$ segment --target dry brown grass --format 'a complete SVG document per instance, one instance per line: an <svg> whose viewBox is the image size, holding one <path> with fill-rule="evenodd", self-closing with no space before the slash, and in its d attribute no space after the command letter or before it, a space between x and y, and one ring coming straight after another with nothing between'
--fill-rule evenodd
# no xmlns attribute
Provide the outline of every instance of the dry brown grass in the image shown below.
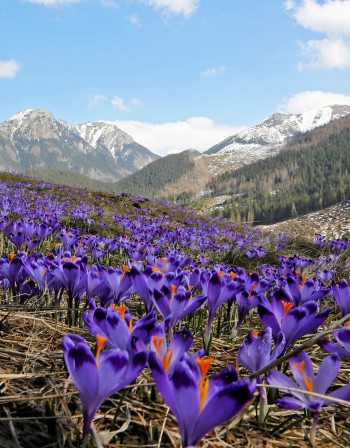
<svg viewBox="0 0 350 448"><path fill-rule="evenodd" d="M89 337L84 330L78 328L70 329L50 315L49 311L32 313L16 310L3 309L0 314L0 448L79 447L79 433L83 424L78 395L74 386L69 379L63 362L61 339L65 333L74 332ZM103 404L95 419L90 442L91 446L104 447L179 447L180 441L176 421L156 392L149 372L146 368L134 384L125 389L124 393L115 395ZM217 428L203 440L200 448L247 447L308 447L309 420L304 419L304 413L280 410L271 404L266 426L259 427L256 421L256 396L248 408L225 426ZM349 407L339 407L327 406L322 411L316 440L319 447L341 447L350 446L350 428ZM215 357L214 371L219 371L229 363L235 364L239 342L232 344L214 338L211 350ZM343 363L341 374L337 380L338 384L349 384L350 363ZM311 354L317 365L324 355L319 349L314 347ZM242 329L243 335L250 329Z"/></svg>

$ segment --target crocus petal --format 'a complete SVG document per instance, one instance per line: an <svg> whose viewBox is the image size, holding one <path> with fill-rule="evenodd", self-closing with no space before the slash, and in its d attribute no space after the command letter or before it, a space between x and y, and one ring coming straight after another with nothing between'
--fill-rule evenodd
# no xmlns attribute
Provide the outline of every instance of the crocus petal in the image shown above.
<svg viewBox="0 0 350 448"><path fill-rule="evenodd" d="M190 302L188 302L186 308L178 315L177 320L178 321L182 319L193 312L197 309L205 302L206 298L206 297L202 295L200 296L196 296L192 298Z"/></svg>
<svg viewBox="0 0 350 448"><path fill-rule="evenodd" d="M99 357L99 389L98 394L103 400L105 399L125 386L124 374L129 358L128 353L123 350L115 349L102 352Z"/></svg>
<svg viewBox="0 0 350 448"><path fill-rule="evenodd" d="M221 280L218 274L216 272L210 277L208 285L208 304L209 312L210 314L214 314L217 306L217 301L220 295L222 285L221 284Z"/></svg>
<svg viewBox="0 0 350 448"><path fill-rule="evenodd" d="M318 343L318 344L321 348L327 352L332 353L337 353L340 357L350 358L350 351L346 350L335 343L325 338L322 338Z"/></svg>
<svg viewBox="0 0 350 448"><path fill-rule="evenodd" d="M346 386L341 387L334 391L333 391L326 396L336 398L348 401L350 400L350 385L346 385Z"/></svg>
<svg viewBox="0 0 350 448"><path fill-rule="evenodd" d="M164 318L170 315L171 314L171 310L169 305L169 301L167 297L160 291L158 289L154 289L154 290L151 295L154 304L159 312L163 317Z"/></svg>
<svg viewBox="0 0 350 448"><path fill-rule="evenodd" d="M251 398L255 390L255 383L246 379L231 384L220 390L206 403L195 424L191 431L190 438L188 441L189 444L194 445L208 432L215 427L224 423L243 409Z"/></svg>
<svg viewBox="0 0 350 448"><path fill-rule="evenodd" d="M156 384L157 388L165 401L178 421L182 418L179 416L175 402L175 394L172 386L169 381L168 377L160 361L157 356L155 352L150 352L148 362L150 368L152 373L152 376Z"/></svg>
<svg viewBox="0 0 350 448"><path fill-rule="evenodd" d="M288 392L287 388L300 389L297 384L285 375L279 371L273 370L274 371L270 371L266 374L266 378L269 384L276 387L281 387ZM292 391L288 393L292 394L296 397L301 401L305 401L306 400L304 398L305 394Z"/></svg>
<svg viewBox="0 0 350 448"><path fill-rule="evenodd" d="M340 344L344 346L346 350L350 351L350 328L341 328L341 329L334 331L333 334L335 338Z"/></svg>
<svg viewBox="0 0 350 448"><path fill-rule="evenodd" d="M73 381L81 396L82 401L90 402L94 400L98 390L98 375L95 358L85 340L77 335L69 334L64 336L62 340L64 356L68 371Z"/></svg>
<svg viewBox="0 0 350 448"><path fill-rule="evenodd" d="M274 313L265 306L263 305L259 305L258 308L258 312L260 319L261 320L265 327L269 327L272 329L272 333L275 340L276 339L281 330L281 329L280 325Z"/></svg>
<svg viewBox="0 0 350 448"><path fill-rule="evenodd" d="M306 407L306 404L296 398L292 397L284 397L280 399L278 399L275 404L285 409L292 410L294 410Z"/></svg>
<svg viewBox="0 0 350 448"><path fill-rule="evenodd" d="M314 392L321 394L325 394L328 389L331 385L336 377L341 367L341 363L339 355L335 353L331 355L326 357L322 362L314 382Z"/></svg>
<svg viewBox="0 0 350 448"><path fill-rule="evenodd" d="M189 365L184 362L176 364L172 377L172 382L174 387L175 393L176 408L179 415L181 415L182 423L178 421L183 440L183 445L187 446L195 443L190 439L193 426L195 421L199 414L200 397L199 394L198 381Z"/></svg>

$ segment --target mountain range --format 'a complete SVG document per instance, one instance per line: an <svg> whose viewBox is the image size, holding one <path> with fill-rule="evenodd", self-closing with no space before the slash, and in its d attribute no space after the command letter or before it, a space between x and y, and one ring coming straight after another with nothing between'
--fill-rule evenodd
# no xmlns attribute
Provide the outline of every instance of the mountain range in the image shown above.
<svg viewBox="0 0 350 448"><path fill-rule="evenodd" d="M178 166L184 161L181 154L171 155L171 162L174 172L178 172L179 176L174 180L173 176L168 178L166 184L161 174L162 166L169 168L170 161L169 156L163 158L146 166L141 170L118 182L119 191L126 190L136 194L141 194L147 191L148 196L163 197L171 200L176 196L187 201L200 198L212 193L207 183L220 175L267 158L276 156L289 143L305 132L317 129L329 123L350 115L350 106L342 105L333 105L314 110L301 114L287 114L277 113L268 117L256 125L245 129L229 137L201 154L191 151L191 162L186 170L178 171ZM152 179L151 183L147 183L147 179Z"/></svg>
<svg viewBox="0 0 350 448"><path fill-rule="evenodd" d="M29 170L50 169L72 171L93 179L109 182L114 182L142 168L160 157L143 146L134 141L132 137L121 130L112 122L101 121L75 125L57 119L48 111L44 109L28 109L18 113L0 124L0 169L6 171L10 170L20 172Z"/></svg>
<svg viewBox="0 0 350 448"><path fill-rule="evenodd" d="M152 196L171 198L180 195L200 197L208 193L208 181L223 173L278 154L283 147L302 133L319 127L350 114L350 106L342 105L332 105L309 111L302 114L289 114L275 113L255 125L226 138L201 154L195 151L174 154L161 158L140 144L110 121L97 121L74 125L62 120L56 119L49 111L42 109L27 109L0 123L0 169L5 171L30 172L39 177L44 174L52 176L56 170L67 178L67 173L75 172L79 182L90 179L103 182L100 189L115 191L124 191ZM99 188L97 183L89 185L93 188Z"/></svg>

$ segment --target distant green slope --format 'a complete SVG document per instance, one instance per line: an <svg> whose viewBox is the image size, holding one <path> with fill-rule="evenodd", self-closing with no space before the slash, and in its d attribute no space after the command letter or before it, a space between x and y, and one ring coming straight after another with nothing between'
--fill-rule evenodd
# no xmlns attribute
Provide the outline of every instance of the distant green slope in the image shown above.
<svg viewBox="0 0 350 448"><path fill-rule="evenodd" d="M192 151L188 150L178 154L172 154L152 162L139 171L115 183L117 191L143 195L146 197L154 197L168 184L174 183L181 177L193 169L195 165L193 158L200 153L196 151Z"/></svg>
<svg viewBox="0 0 350 448"><path fill-rule="evenodd" d="M42 168L42 169L27 170L24 174L40 179L58 184L62 184L68 186L85 188L97 191L111 192L116 191L115 183L109 183L91 179L88 177L78 173L70 171L64 170Z"/></svg>
<svg viewBox="0 0 350 448"><path fill-rule="evenodd" d="M271 223L281 221L289 218L297 213L300 215L329 206L350 197L350 117L345 117L322 127L298 136L277 155L244 167L238 170L225 173L216 177L209 182L208 186L215 196L226 194L232 195L232 199L228 200L214 211L214 215L232 218L238 220L259 223Z"/></svg>

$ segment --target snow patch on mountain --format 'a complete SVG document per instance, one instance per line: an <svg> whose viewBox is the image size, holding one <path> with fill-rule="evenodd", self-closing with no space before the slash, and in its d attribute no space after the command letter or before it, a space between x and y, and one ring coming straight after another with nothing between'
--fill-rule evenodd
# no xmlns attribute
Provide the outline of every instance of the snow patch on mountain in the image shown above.
<svg viewBox="0 0 350 448"><path fill-rule="evenodd" d="M237 169L242 166L277 154L284 145L297 135L324 125L332 121L350 114L350 106L334 105L324 107L306 112L302 114L291 114L275 113L265 119L253 127L247 128L240 132L229 137L212 147L199 157L207 157L209 168L212 174L218 174L228 170Z"/></svg>

